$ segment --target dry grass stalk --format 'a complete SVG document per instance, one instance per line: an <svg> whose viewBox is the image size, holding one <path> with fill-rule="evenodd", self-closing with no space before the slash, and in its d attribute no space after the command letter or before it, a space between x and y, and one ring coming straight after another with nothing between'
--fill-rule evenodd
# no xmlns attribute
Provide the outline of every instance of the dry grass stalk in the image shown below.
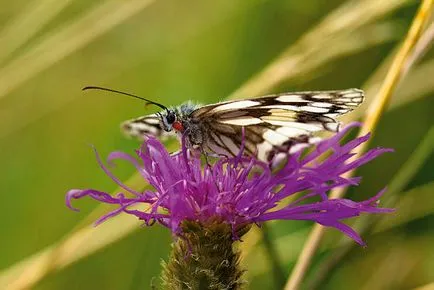
<svg viewBox="0 0 434 290"><path fill-rule="evenodd" d="M399 82L406 67L406 63L410 60L411 55L421 36L426 23L429 19L433 4L433 0L424 0L421 4L402 46L395 57L383 83L373 102L370 106L359 135L364 135L370 132L374 132L377 125L390 100L391 97ZM285 287L286 290L298 289L304 277L324 234L325 228L316 224L308 238L290 277L289 278ZM345 192L344 190L337 190L331 193L331 198L341 198ZM359 151L358 156L366 150L367 141Z"/></svg>

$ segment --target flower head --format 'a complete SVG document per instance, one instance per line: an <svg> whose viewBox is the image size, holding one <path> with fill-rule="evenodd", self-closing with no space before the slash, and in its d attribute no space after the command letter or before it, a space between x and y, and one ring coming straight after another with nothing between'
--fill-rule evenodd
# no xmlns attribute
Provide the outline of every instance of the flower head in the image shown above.
<svg viewBox="0 0 434 290"><path fill-rule="evenodd" d="M369 134L352 140L342 145L340 144L343 138L350 129L360 125L352 123L332 137L318 143L308 153L298 152L288 156L287 162L277 171L270 170L269 164L241 154L235 157L218 159L213 165L201 165L201 159L190 157L184 145L180 153L171 155L157 139L148 138L137 152L137 158L121 152L112 152L108 158L108 164L117 159L122 159L131 163L154 190L137 191L128 187L113 176L97 154L98 161L103 170L128 194L120 193L114 196L94 189L70 190L66 196L66 203L72 210L71 200L88 196L100 202L118 205L117 209L101 217L97 223L101 222L122 212L134 215L149 225L157 222L171 229L174 234L181 235L181 222L186 221L206 222L217 219L231 225L236 238L235 230L245 225L273 220L311 220L322 225L336 228L360 244L365 245L358 234L341 220L357 216L363 213L381 213L393 211L392 209L376 207L383 190L368 200L357 202L347 199L330 199L327 194L332 189L344 186L356 186L360 181L360 177L345 178L343 174L368 162L383 153L391 150L382 148L372 149L357 159L352 158L354 149L369 139ZM137 205L142 205L141 209L137 209ZM288 202L290 196L292 201Z"/></svg>

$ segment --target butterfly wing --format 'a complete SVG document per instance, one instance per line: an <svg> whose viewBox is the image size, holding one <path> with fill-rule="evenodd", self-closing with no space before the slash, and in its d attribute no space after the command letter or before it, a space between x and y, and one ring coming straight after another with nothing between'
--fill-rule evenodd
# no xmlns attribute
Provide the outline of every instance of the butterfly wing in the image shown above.
<svg viewBox="0 0 434 290"><path fill-rule="evenodd" d="M323 130L338 132L340 123L334 118L351 111L362 103L364 98L363 91L356 89L347 90L330 91L294 92L249 99L225 102L202 107L192 112L191 118L207 127L207 135L205 149L212 152L228 156L235 155L239 152L242 140L242 130L244 126L244 139L246 152L263 160L271 158L276 152L289 150L293 151L302 144L308 144L314 142L313 133Z"/></svg>
<svg viewBox="0 0 434 290"><path fill-rule="evenodd" d="M125 135L136 138L142 141L145 136L152 136L157 137L163 140L168 137L174 136L176 135L170 132L166 132L161 126L160 121L160 117L156 114L152 114L150 115L144 116L126 121L121 124L121 129Z"/></svg>

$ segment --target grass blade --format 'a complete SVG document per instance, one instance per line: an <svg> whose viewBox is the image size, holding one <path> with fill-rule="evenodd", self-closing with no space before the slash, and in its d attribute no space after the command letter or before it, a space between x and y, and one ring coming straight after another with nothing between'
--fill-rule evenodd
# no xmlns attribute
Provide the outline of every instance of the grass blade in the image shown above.
<svg viewBox="0 0 434 290"><path fill-rule="evenodd" d="M366 119L361 129L360 136L374 131L402 75L404 67L421 35L425 24L429 19L433 4L432 0L424 0L421 4L402 46L395 58L391 66L380 90L370 107ZM286 290L293 289L298 289L317 249L324 233L325 229L319 225L315 225L295 266L291 274L285 287ZM342 190L331 192L331 198L338 198L343 196L344 191ZM364 143L359 150L359 154L363 153L368 143Z"/></svg>
<svg viewBox="0 0 434 290"><path fill-rule="evenodd" d="M7 60L11 53L12 53L19 48L35 35L35 34L71 3L71 0L35 0L23 10L21 14L17 16L14 20L0 31L0 43L3 43L0 47L0 65L3 61Z"/></svg>
<svg viewBox="0 0 434 290"><path fill-rule="evenodd" d="M90 42L139 12L156 0L136 0L121 2L115 0L111 0L99 5L85 15L79 20L68 26L61 28L36 46L31 50L23 55L7 64L6 66L0 69L0 99L5 96L20 85L34 76L75 51L83 47Z"/></svg>

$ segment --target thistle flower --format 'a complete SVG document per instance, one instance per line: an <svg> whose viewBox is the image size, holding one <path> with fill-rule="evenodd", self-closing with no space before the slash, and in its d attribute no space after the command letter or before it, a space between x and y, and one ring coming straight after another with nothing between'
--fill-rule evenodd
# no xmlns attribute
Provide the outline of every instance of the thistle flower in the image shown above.
<svg viewBox="0 0 434 290"><path fill-rule="evenodd" d="M338 229L363 246L364 244L359 235L340 221L365 213L380 213L393 211L389 209L376 207L383 190L366 201L357 202L347 199L328 199L327 192L337 187L358 185L361 177L343 178L343 174L368 162L385 152L393 150L380 148L372 149L356 160L348 161L355 154L350 152L368 139L370 134L352 140L344 145L339 145L342 139L350 129L356 127L358 123L352 123L332 137L317 144L314 150L301 158L301 151L289 156L288 161L276 174L271 171L268 164L255 159L239 156L219 160L212 166L206 165L202 168L200 159L187 157L185 146L180 153L171 156L159 141L151 137L147 139L136 153L141 163L130 155L120 152L112 152L108 158L108 164L117 159L122 159L131 163L148 183L156 190L137 191L128 187L117 179L102 162L97 153L97 159L102 169L122 188L132 196L128 197L122 193L112 196L107 193L92 189L78 190L70 190L66 196L66 203L72 210L71 200L88 196L100 202L119 205L117 209L101 217L96 223L98 224L122 212L134 215L149 225L157 222L171 229L176 236L181 234L180 224L183 220L202 222L215 218L231 225L233 229L252 223L258 224L271 220L311 220L320 224ZM285 206L275 209L277 204L288 197L303 192L302 196ZM144 211L129 209L136 204L148 204L148 210ZM332 153L320 162L319 157L331 149ZM320 199L312 203L303 202L315 197Z"/></svg>
<svg viewBox="0 0 434 290"><path fill-rule="evenodd" d="M101 167L128 195L121 193L114 196L94 189L70 190L66 196L66 203L72 210L71 200L87 196L104 203L118 205L117 209L101 217L97 224L123 212L133 215L144 221L147 226L157 222L170 229L175 236L182 236L203 241L205 235L199 236L213 225L226 225L226 231L219 229L218 236L228 236L231 240L239 238L251 224L259 224L272 220L311 220L324 226L336 228L361 245L365 245L360 236L349 226L341 221L365 213L390 213L392 209L377 207L379 199L383 193L383 190L367 200L358 202L347 199L329 199L327 193L334 188L346 186L356 186L360 181L360 177L345 178L343 174L368 162L381 154L393 150L380 148L372 149L356 159L352 158L354 149L369 139L369 134L349 141L342 145L340 144L347 132L360 124L352 123L331 138L319 142L308 153L298 152L288 156L287 162L276 172L270 169L270 164L243 156L242 152L236 157L219 159L212 165L202 165L200 159L190 157L184 145L180 153L171 155L159 141L150 136L136 152L138 158L121 152L113 152L108 157L108 164L119 158L130 162L155 190L138 191L128 187L116 178L103 163L97 153L97 160ZM185 245L178 245L178 251L182 252L193 247ZM230 258L236 262L237 258L236 254ZM142 205L143 210L137 209L137 205ZM292 196L292 201L284 203ZM235 275L239 278L240 272Z"/></svg>

